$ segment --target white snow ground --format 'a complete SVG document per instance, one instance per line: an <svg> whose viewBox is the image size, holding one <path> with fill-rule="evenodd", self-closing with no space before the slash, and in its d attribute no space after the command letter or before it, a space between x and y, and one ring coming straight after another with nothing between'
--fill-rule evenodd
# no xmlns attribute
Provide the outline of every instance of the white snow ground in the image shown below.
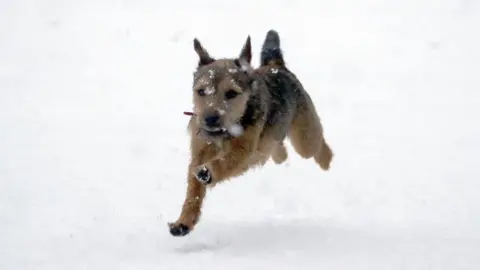
<svg viewBox="0 0 480 270"><path fill-rule="evenodd" d="M182 0L32 1L0 1L0 270L35 269L368 269L447 270L480 268L480 170L479 162L480 62L480 3L468 0L342 1L204 1ZM198 37L213 56L237 55L249 33L252 37L256 65L263 36L271 27L279 31L288 65L295 71L311 94L322 117L327 138L336 154L331 172L321 172L313 162L300 159L291 150L288 165L266 167L218 187L208 195L202 220L195 231L185 238L170 237L166 223L176 219L183 201L188 153L187 117L181 112L191 109L190 94L191 75L197 60L192 48L192 37Z"/></svg>

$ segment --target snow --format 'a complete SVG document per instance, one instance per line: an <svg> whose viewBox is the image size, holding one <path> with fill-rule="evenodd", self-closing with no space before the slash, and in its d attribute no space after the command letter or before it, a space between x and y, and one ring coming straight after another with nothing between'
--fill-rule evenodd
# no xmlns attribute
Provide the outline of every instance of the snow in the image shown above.
<svg viewBox="0 0 480 270"><path fill-rule="evenodd" d="M205 90L205 94L207 95L211 95L215 93L215 88L213 87L207 87Z"/></svg>
<svg viewBox="0 0 480 270"><path fill-rule="evenodd" d="M480 8L478 1L441 0L437 1L297 1L245 1L240 6L217 0L197 2L189 0L171 2L147 0L63 1L0 1L0 254L0 269L265 269L437 269L480 269L480 171L477 155L480 151L478 116L480 109L480 38L478 31ZM257 65L261 44L268 29L278 30L288 66L295 72L310 93L323 121L326 137L336 155L330 172L322 172L313 161L299 159L287 142L289 160L279 167L270 162L264 167L217 187L208 194L201 222L191 234L181 239L169 236L167 222L177 219L185 191L188 156L187 117L181 113L191 107L191 78L198 59L192 47L196 36L213 57L238 56L247 35L252 35L253 65Z"/></svg>
<svg viewBox="0 0 480 270"><path fill-rule="evenodd" d="M244 132L243 127L239 124L231 124L227 129L229 133L230 134L235 137L240 137L243 133Z"/></svg>

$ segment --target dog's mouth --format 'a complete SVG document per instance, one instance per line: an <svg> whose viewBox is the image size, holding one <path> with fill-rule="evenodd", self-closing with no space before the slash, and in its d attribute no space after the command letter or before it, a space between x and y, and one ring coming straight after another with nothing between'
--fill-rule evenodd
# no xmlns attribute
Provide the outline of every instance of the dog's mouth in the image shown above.
<svg viewBox="0 0 480 270"><path fill-rule="evenodd" d="M206 132L204 133L206 133L211 136L217 136L225 134L227 131L227 129L222 127L209 127L205 126L201 128Z"/></svg>

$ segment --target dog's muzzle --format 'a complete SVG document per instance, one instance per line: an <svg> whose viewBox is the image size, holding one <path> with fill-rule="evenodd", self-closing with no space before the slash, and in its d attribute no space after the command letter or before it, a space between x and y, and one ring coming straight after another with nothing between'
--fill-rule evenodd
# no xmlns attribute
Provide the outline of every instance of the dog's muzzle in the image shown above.
<svg viewBox="0 0 480 270"><path fill-rule="evenodd" d="M203 119L203 123L202 128L208 135L213 136L217 136L222 134L226 132L227 130L226 128L222 127L220 119L220 116L218 112L214 112L213 114L208 115Z"/></svg>

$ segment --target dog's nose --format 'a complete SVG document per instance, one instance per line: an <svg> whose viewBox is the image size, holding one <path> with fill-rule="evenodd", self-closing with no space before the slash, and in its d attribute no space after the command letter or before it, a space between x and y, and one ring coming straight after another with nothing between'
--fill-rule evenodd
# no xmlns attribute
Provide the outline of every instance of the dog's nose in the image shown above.
<svg viewBox="0 0 480 270"><path fill-rule="evenodd" d="M207 126L218 126L219 124L220 117L216 112L215 114L207 116L204 121Z"/></svg>

